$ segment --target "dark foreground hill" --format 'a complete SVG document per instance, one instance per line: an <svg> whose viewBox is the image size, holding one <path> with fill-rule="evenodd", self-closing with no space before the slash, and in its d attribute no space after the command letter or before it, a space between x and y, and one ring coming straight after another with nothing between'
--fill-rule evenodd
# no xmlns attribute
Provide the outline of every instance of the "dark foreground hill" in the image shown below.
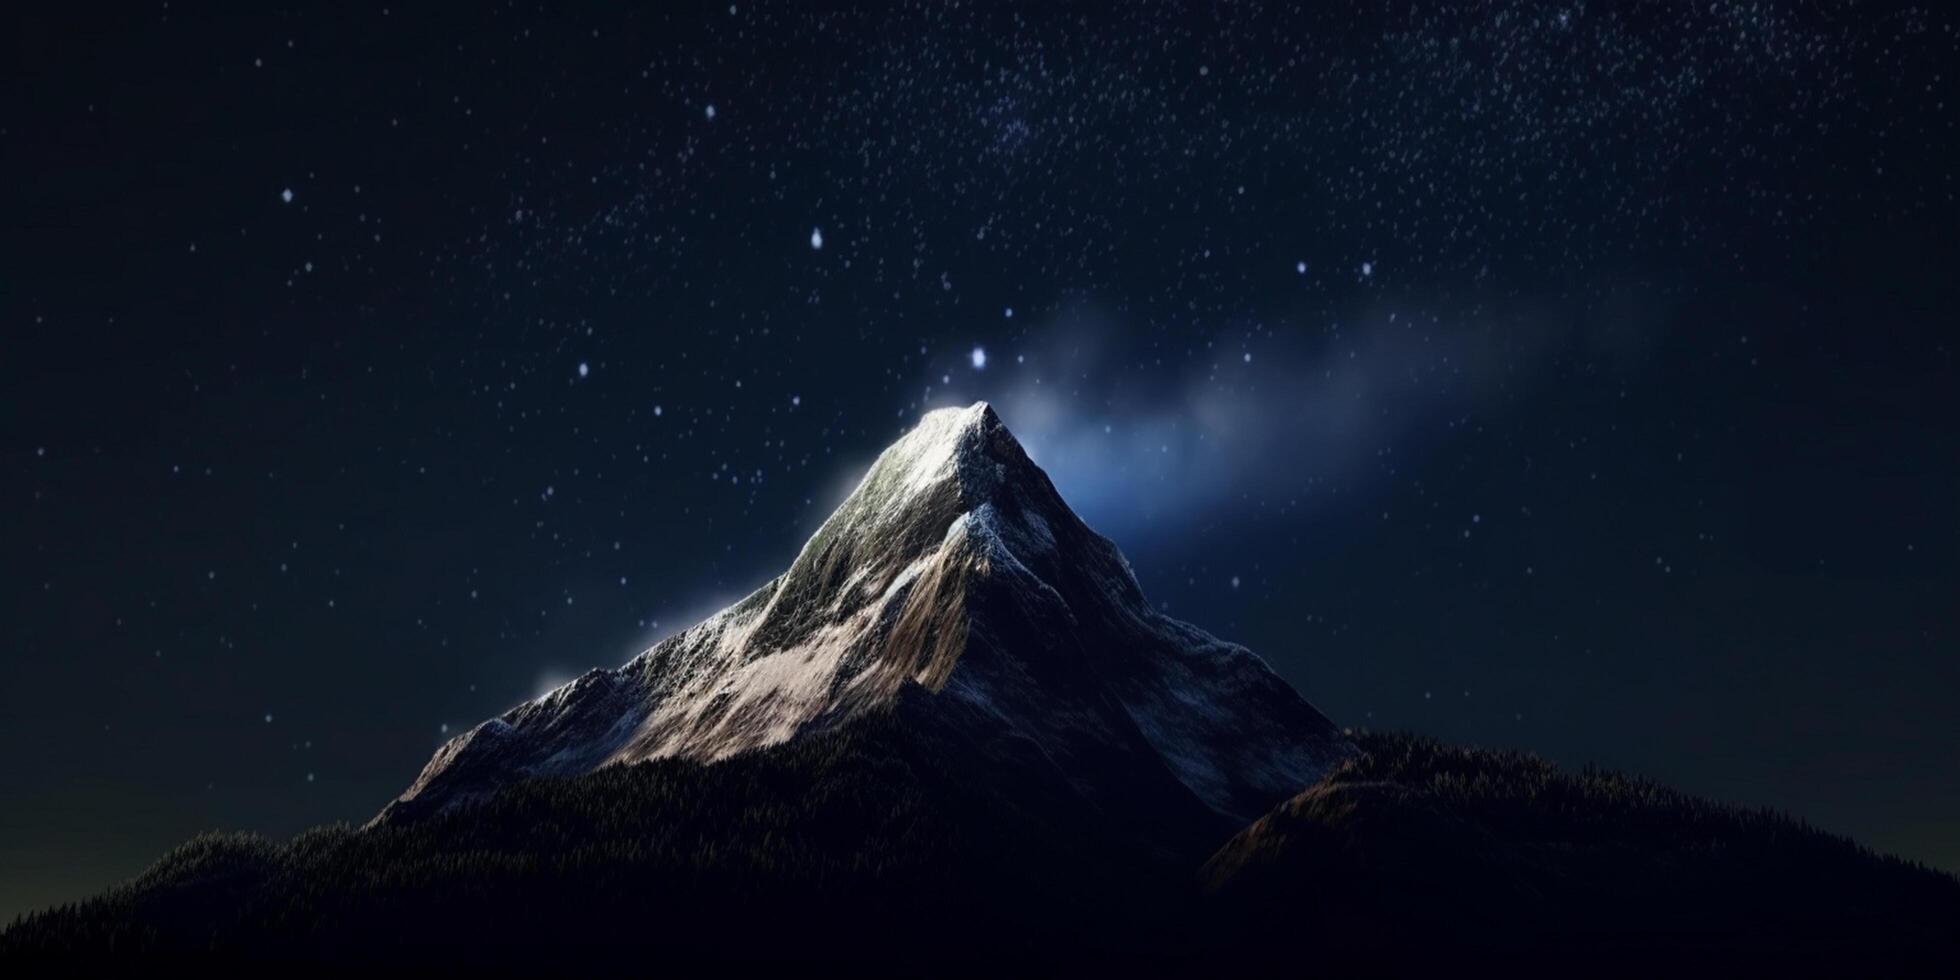
<svg viewBox="0 0 1960 980"><path fill-rule="evenodd" d="M1639 778L1592 768L1570 775L1534 755L1460 748L1409 735L1361 735L1362 753L1236 835L1208 859L1198 876L1209 905L1249 949L1303 920L1313 921L1321 954L1335 959L1392 960L1440 966L1467 961L1524 962L1583 974L1648 968L1708 974L1725 968L1753 974L1914 975L1960 967L1960 881L1922 866L1884 856L1775 812L1715 804Z"/></svg>
<svg viewBox="0 0 1960 980"><path fill-rule="evenodd" d="M1608 772L1565 774L1530 756L1449 748L1414 736L1358 735L1359 755L1207 854L1202 844L1176 851L1114 831L1063 784L1029 786L1022 771L955 728L921 738L919 725L884 715L713 765L670 759L527 783L423 822L317 829L283 845L244 835L209 835L174 851L138 879L99 898L22 918L0 936L0 963L60 963L90 971L171 962L253 970L278 964L428 966L553 974L622 967L642 973L777 961L909 973L970 973L1008 965L1095 965L1151 973L1204 973L1223 968L1360 968L1368 972L1497 965L1532 972L1777 972L1891 975L1940 972L1959 963L1960 882L1769 813L1723 807Z"/></svg>

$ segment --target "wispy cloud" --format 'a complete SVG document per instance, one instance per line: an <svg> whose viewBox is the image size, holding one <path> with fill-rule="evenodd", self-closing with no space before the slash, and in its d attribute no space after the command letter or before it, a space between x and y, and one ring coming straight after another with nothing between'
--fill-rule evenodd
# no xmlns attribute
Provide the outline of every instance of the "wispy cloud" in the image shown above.
<svg viewBox="0 0 1960 980"><path fill-rule="evenodd" d="M1447 318L1419 306L1377 303L1349 317L1308 324L1233 323L1181 347L1171 345L1087 304L1059 314L1033 331L1023 349L993 352L988 371L959 374L929 393L929 408L987 397L1077 510L1098 527L1117 534L1150 527L1175 528L1211 518L1240 501L1264 496L1303 497L1313 490L1363 491L1430 441L1517 393L1551 362L1554 349L1598 350L1612 341L1604 336L1587 341L1577 319L1558 304L1520 305L1507 313Z"/></svg>

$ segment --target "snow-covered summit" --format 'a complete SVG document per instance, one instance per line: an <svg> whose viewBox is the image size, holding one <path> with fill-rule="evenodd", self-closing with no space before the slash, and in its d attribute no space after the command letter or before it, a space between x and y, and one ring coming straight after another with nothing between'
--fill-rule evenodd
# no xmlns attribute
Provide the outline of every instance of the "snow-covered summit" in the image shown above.
<svg viewBox="0 0 1960 980"><path fill-rule="evenodd" d="M933 412L887 450L781 575L733 606L611 670L598 670L450 740L381 819L448 807L532 775L569 775L652 758L679 757L712 762L885 710L1019 753L1028 748L1098 807L1129 807L1182 797L1213 813L1243 820L1299 790L1352 750L1332 725L1248 651L1153 611L1115 545L1083 525L986 402Z"/></svg>

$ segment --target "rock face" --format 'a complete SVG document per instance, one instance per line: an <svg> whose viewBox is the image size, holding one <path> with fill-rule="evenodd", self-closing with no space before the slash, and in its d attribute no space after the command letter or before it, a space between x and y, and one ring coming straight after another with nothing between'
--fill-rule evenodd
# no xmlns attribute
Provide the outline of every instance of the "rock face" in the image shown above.
<svg viewBox="0 0 1960 980"><path fill-rule="evenodd" d="M1151 610L1122 554L1075 515L988 405L936 411L882 454L858 488L819 529L784 573L730 608L652 647L618 669L598 670L450 740L378 821L398 820L457 805L527 777L576 775L611 765L672 756L711 763L883 711L1042 771L1029 776L1064 782L1087 803L1141 828L1247 821L1300 790L1354 751L1336 728L1249 651Z"/></svg>

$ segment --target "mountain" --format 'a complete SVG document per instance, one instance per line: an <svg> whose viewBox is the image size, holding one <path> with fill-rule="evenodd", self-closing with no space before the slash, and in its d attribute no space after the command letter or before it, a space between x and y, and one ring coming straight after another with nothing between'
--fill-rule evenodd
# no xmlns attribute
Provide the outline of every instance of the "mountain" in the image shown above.
<svg viewBox="0 0 1960 980"><path fill-rule="evenodd" d="M1050 772L1100 812L1138 815L1131 830L1162 845L1244 823L1311 782L1354 751L1339 731L1251 652L1152 610L1119 550L1080 521L987 403L932 412L879 457L861 483L810 539L786 571L732 607L658 644L617 669L598 670L459 735L441 748L409 789L376 819L386 822L447 810L529 778L571 776L652 759L677 758L712 763L850 723L869 714L896 711L911 723L951 728L993 754Z"/></svg>
<svg viewBox="0 0 1960 980"><path fill-rule="evenodd" d="M1570 775L1531 755L1449 747L1422 737L1338 731L1249 652L1151 610L1119 551L1076 518L988 406L934 412L885 453L781 576L729 609L610 670L597 670L447 742L408 789L365 825L315 828L283 844L244 834L200 836L103 896L20 918L0 934L0 975L107 974L178 968L257 974L299 968L542 975L784 969L888 974L1346 972L1388 976L1437 973L1951 975L1960 967L1960 882L1771 813L1709 803L1636 778L1592 770Z"/></svg>

